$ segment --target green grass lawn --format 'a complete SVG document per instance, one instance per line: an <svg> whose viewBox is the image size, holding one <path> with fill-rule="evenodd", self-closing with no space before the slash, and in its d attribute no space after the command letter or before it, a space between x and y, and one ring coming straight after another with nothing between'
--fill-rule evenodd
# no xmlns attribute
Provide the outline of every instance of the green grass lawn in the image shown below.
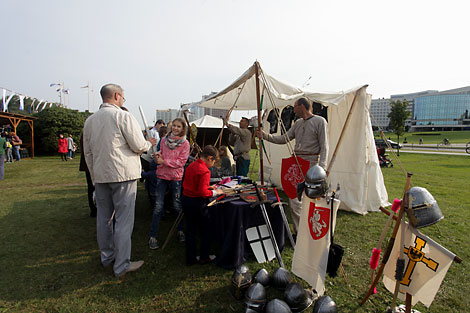
<svg viewBox="0 0 470 313"><path fill-rule="evenodd" d="M451 144L462 144L470 142L470 131L438 131L434 132L409 132L400 137L400 143L403 143L404 139L409 143L419 144L419 139L422 138L424 144L433 144L442 143L443 139L446 138L450 141ZM389 132L385 132L384 134L386 138L389 138L394 141L397 141L397 136L393 133ZM374 132L375 138L380 138L379 132Z"/></svg>
<svg viewBox="0 0 470 313"><path fill-rule="evenodd" d="M243 312L244 305L231 297L229 289L232 272L211 265L186 267L184 263L184 247L174 239L165 250L148 250L148 239L151 211L143 186L139 183L132 251L132 258L146 260L143 268L120 281L101 268L97 246L95 219L89 217L85 175L78 171L78 159L62 163L58 157L39 157L6 165L5 181L0 181L0 312ZM470 219L468 182L470 170L468 157L412 154L401 153L400 159L407 170L413 173L412 182L415 186L425 187L434 195L446 218L438 224L422 229L424 233L461 257L465 262L452 265L430 309L420 305L414 307L422 312L468 312L470 299L466 297L470 289L468 260L470 252L467 234ZM327 278L326 291L337 303L340 312L384 312L392 297L380 282L378 292L360 308L358 304L369 284L369 265L370 253L377 241L387 218L383 213L371 213L364 216L342 211L338 215L335 240L346 249L343 264L347 279L341 275L334 279ZM406 176L396 167L382 169L390 201L402 195ZM261 265L251 258L247 264L253 272L263 266L272 272L277 266L276 262ZM290 268L293 251L287 243L283 256L284 263ZM174 219L165 219L161 225L161 236L165 238ZM270 298L283 296L271 287L268 292Z"/></svg>

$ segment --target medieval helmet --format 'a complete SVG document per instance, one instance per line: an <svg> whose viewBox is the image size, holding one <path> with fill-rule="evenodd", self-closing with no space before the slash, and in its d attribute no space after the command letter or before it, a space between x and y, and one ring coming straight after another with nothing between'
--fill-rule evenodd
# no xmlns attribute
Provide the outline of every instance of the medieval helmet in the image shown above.
<svg viewBox="0 0 470 313"><path fill-rule="evenodd" d="M275 300L271 300L266 306L266 308L265 312L268 313L290 313L292 312L287 303L279 299L273 299Z"/></svg>
<svg viewBox="0 0 470 313"><path fill-rule="evenodd" d="M284 300L289 306L292 312L296 313L298 312L302 312L308 308L312 304L313 300L311 296L300 284L296 283L291 283L287 285L284 294Z"/></svg>
<svg viewBox="0 0 470 313"><path fill-rule="evenodd" d="M326 172L322 167L318 165L313 165L308 171L305 177L305 194L310 198L314 199L323 196L327 192L328 186L326 180Z"/></svg>
<svg viewBox="0 0 470 313"><path fill-rule="evenodd" d="M263 269L259 269L254 275L253 282L257 282L262 284L264 287L268 287L271 280L270 274L269 273L266 269L262 268Z"/></svg>
<svg viewBox="0 0 470 313"><path fill-rule="evenodd" d="M407 205L407 214L411 225L416 228L419 228L431 225L436 223L444 218L440 209L436 201L426 188L418 187L413 187L408 190L406 195L405 202ZM409 199L411 203L407 203Z"/></svg>
<svg viewBox="0 0 470 313"><path fill-rule="evenodd" d="M285 269L281 267L279 267L279 268L275 270L272 276L272 285L276 288L282 290L284 290L288 284L292 282L293 280L291 275L290 272Z"/></svg>
<svg viewBox="0 0 470 313"><path fill-rule="evenodd" d="M232 276L232 283L231 288L232 294L238 301L242 298L244 293L248 288L251 285L252 277L248 267L245 265L239 265L241 266L237 267L233 275Z"/></svg>
<svg viewBox="0 0 470 313"><path fill-rule="evenodd" d="M337 307L336 304L331 297L324 295L319 298L314 305L312 313L338 313Z"/></svg>
<svg viewBox="0 0 470 313"><path fill-rule="evenodd" d="M247 311L249 308L249 310L258 312L262 312L265 305L267 301L267 296L266 291L263 285L259 283L253 283L248 289L245 294L245 303L247 306Z"/></svg>

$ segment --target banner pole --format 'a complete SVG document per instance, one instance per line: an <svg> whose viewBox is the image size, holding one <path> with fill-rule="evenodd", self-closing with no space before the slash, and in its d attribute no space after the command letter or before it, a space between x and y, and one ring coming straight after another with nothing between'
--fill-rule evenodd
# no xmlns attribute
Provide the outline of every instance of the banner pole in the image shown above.
<svg viewBox="0 0 470 313"><path fill-rule="evenodd" d="M261 118L261 101L260 97L259 74L259 64L256 60L254 64L255 68L255 72L256 90L257 111L258 117L258 129L262 129ZM260 173L261 185L264 185L264 170L263 153L262 146L263 144L263 139L260 138L260 145L261 147L258 147L259 152L260 156Z"/></svg>

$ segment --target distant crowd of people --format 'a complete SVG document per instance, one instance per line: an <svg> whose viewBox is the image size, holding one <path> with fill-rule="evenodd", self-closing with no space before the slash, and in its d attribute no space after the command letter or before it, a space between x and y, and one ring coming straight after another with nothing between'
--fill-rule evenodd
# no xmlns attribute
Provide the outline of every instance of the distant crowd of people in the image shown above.
<svg viewBox="0 0 470 313"><path fill-rule="evenodd" d="M65 136L61 133L59 134L58 145L58 152L61 157L62 161L72 160L74 158L76 150L78 148L76 143L74 142L72 134L69 134L68 137L63 137Z"/></svg>
<svg viewBox="0 0 470 313"><path fill-rule="evenodd" d="M13 160L17 161L21 160L20 150L22 143L22 141L17 135L14 131L6 130L0 134L0 180L4 180L4 164L13 162Z"/></svg>

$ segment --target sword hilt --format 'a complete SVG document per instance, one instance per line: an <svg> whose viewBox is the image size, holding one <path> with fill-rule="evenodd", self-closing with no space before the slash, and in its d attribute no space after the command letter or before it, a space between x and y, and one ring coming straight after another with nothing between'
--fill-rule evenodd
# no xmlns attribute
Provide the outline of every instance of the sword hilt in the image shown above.
<svg viewBox="0 0 470 313"><path fill-rule="evenodd" d="M280 206L287 205L287 203L285 202L274 202L276 203L272 203L271 206Z"/></svg>
<svg viewBox="0 0 470 313"><path fill-rule="evenodd" d="M251 208L253 208L259 205L264 204L271 204L272 202L272 200L264 200L256 202L255 202L250 205Z"/></svg>

